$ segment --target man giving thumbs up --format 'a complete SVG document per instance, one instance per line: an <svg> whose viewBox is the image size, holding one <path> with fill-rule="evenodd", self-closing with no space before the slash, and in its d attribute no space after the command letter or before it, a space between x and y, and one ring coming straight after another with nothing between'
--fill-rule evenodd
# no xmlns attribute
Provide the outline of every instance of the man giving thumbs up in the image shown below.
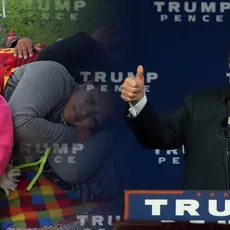
<svg viewBox="0 0 230 230"><path fill-rule="evenodd" d="M133 117L136 117L141 111L144 107L147 101L147 99L144 90L144 71L143 66L138 66L136 76L134 77L130 77L126 78L121 88L121 97L124 101L129 103L130 107L129 111Z"/></svg>
<svg viewBox="0 0 230 230"><path fill-rule="evenodd" d="M222 122L223 118L227 119L230 115L226 112L230 104L230 90L229 85L226 89L205 91L192 94L186 97L182 106L169 115L162 117L155 114L151 104L147 102L147 98L144 92L144 83L143 67L139 66L135 78L127 78L122 86L121 97L125 102L128 102L128 110L126 116L127 123L141 145L146 148L167 150L180 148L184 144L185 156L184 179L182 189L195 190L230 190L230 168L229 159L225 148L228 137L224 137L223 127Z"/></svg>

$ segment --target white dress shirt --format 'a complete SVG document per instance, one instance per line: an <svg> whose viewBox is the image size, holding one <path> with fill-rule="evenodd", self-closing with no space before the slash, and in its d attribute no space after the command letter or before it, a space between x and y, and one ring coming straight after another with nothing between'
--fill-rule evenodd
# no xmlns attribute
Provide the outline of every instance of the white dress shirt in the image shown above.
<svg viewBox="0 0 230 230"><path fill-rule="evenodd" d="M141 101L140 101L135 105L131 105L133 104L129 103L130 107L129 110L130 114L127 116L132 117L134 118L138 116L141 111L142 111L145 106L147 102L147 98L145 94Z"/></svg>

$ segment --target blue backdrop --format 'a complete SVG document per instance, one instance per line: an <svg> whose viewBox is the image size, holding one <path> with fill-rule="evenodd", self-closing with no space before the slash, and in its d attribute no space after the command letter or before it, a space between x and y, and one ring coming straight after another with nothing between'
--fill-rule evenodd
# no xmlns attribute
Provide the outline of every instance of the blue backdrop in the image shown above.
<svg viewBox="0 0 230 230"><path fill-rule="evenodd" d="M132 17L132 22L134 26L132 35L135 42L133 48L135 55L135 65L142 64L146 72L154 72L158 73L159 78L151 83L150 91L147 95L155 110L160 114L164 114L168 113L182 104L183 99L188 92L194 91L205 88L212 88L224 85L229 84L229 78L225 76L228 72L228 46L230 46L230 1L221 2L219 1L213 1L210 3L202 1L196 1L190 2L188 10L185 1L178 1L174 2L168 1L157 1L147 0L143 1L137 0L130 5ZM139 189L179 189L180 185L183 166L183 154L176 150L172 152L146 150L140 147L132 156L132 161L135 162L134 172L136 185ZM192 13L187 13L189 8Z"/></svg>

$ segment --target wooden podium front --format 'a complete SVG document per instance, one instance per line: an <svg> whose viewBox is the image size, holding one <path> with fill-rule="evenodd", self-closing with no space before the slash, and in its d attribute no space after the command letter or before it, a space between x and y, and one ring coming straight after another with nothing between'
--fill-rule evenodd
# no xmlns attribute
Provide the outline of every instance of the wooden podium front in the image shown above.
<svg viewBox="0 0 230 230"><path fill-rule="evenodd" d="M131 221L127 221L123 222L115 223L113 227L113 230L194 230L206 230L211 229L215 230L224 229L230 229L230 225L210 224L201 224L181 223L166 223L154 222L142 221L144 222L138 221L139 222Z"/></svg>

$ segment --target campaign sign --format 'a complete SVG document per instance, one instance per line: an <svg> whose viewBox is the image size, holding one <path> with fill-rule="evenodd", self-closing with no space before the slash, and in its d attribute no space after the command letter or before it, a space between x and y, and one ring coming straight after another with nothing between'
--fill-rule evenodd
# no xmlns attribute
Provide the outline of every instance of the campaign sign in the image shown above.
<svg viewBox="0 0 230 230"><path fill-rule="evenodd" d="M230 191L125 191L125 220L130 220L134 221L139 220L145 221L146 220L152 220L165 222L184 221L194 223L208 223L214 222L222 224L230 224Z"/></svg>

